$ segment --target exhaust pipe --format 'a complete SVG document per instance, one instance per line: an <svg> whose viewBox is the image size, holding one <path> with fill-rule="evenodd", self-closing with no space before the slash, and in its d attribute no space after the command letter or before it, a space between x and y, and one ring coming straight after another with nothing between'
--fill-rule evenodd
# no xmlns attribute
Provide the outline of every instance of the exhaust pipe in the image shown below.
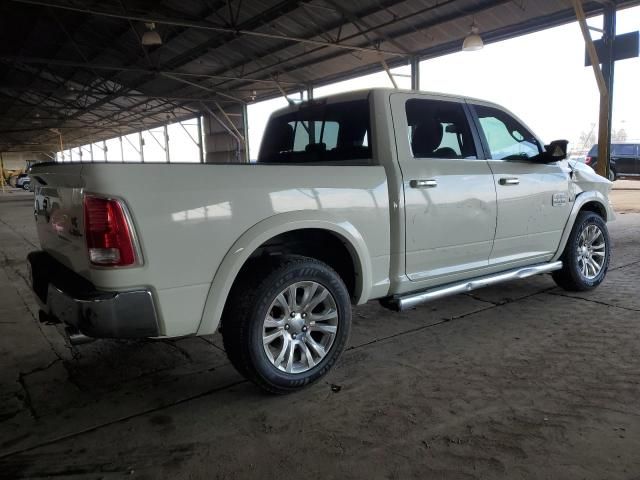
<svg viewBox="0 0 640 480"><path fill-rule="evenodd" d="M69 327L65 327L65 332L70 344L74 346L85 344L93 342L95 338L87 336L83 334L78 330L72 327L67 326Z"/></svg>

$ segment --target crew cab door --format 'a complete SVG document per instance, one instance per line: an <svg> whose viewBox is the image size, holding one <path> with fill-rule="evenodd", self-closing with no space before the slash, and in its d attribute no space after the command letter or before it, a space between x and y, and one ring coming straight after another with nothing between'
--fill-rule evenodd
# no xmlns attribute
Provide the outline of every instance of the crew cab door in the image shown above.
<svg viewBox="0 0 640 480"><path fill-rule="evenodd" d="M529 159L541 153L543 147L538 140L521 122L508 112L490 105L475 103L471 106L476 116L476 123L494 179L497 196L497 228L489 264L494 265L504 264L513 267L538 261L546 261L555 253L572 207L569 170L560 162L544 164Z"/></svg>
<svg viewBox="0 0 640 480"><path fill-rule="evenodd" d="M427 283L441 283L471 276L473 271L479 271L487 267L496 227L496 196L492 173L486 161L477 157L477 137L474 137L465 103L454 99L430 95L395 93L390 96L399 162L402 178L405 207L405 262L406 274L411 281Z"/></svg>

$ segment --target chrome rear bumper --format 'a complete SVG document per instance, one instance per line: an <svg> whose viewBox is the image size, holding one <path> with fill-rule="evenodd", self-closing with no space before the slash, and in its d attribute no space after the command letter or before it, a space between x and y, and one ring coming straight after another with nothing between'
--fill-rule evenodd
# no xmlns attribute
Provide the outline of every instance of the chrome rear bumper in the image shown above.
<svg viewBox="0 0 640 480"><path fill-rule="evenodd" d="M139 289L117 292L98 290L86 280L62 265L45 252L31 252L28 257L31 269L32 287L43 309L48 316L76 329L80 333L86 336L96 338L142 338L159 336L158 317L151 291L147 289Z"/></svg>

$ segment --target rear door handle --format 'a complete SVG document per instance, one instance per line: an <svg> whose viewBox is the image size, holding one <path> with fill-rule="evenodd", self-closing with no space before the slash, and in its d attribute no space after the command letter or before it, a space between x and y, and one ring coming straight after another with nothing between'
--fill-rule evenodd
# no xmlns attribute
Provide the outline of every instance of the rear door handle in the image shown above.
<svg viewBox="0 0 640 480"><path fill-rule="evenodd" d="M508 185L517 185L520 183L519 178L515 177L508 177L504 178L500 178L499 183L501 185L507 186Z"/></svg>
<svg viewBox="0 0 640 480"><path fill-rule="evenodd" d="M413 188L432 188L437 187L437 180L433 179L426 179L424 180L411 180L410 183L410 187Z"/></svg>

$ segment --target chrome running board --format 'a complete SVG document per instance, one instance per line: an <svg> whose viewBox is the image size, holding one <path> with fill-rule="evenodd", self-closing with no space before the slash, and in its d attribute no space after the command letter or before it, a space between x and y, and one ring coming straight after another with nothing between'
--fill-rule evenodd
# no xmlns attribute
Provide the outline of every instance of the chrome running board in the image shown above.
<svg viewBox="0 0 640 480"><path fill-rule="evenodd" d="M561 269L563 265L561 261L535 265L511 270L470 280L457 283L453 283L427 290L386 299L385 303L394 307L399 311L403 311L414 307L420 304L435 300L443 297L471 291L480 288L511 280L520 279L544 273L547 273Z"/></svg>

